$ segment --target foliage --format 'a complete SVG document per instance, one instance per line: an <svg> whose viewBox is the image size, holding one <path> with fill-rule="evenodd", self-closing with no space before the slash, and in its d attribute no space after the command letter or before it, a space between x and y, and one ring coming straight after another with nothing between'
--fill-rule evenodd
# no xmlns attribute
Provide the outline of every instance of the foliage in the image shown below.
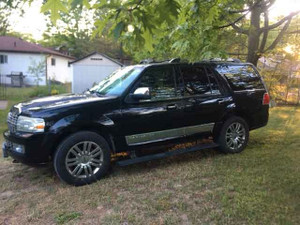
<svg viewBox="0 0 300 225"><path fill-rule="evenodd" d="M224 38L229 33L234 31L228 27L233 28L235 32L246 36L248 40L247 51L247 61L257 64L257 61L260 55L273 49L279 43L286 31L292 19L298 12L293 13L273 24L269 24L268 13L269 8L274 4L275 0L241 0L232 2L231 0L213 0L209 1L199 0L183 1L185 0L134 0L130 1L116 0L104 1L87 6L94 12L105 12L94 22L97 27L94 34L98 34L102 35L105 30L117 40L118 39L123 42L125 47L133 52L138 50L142 50L142 55L153 55L160 58L166 55L186 58L192 61L215 56L225 57L225 49L230 47ZM269 31L278 27L282 27L281 31L269 45L267 45L268 41ZM71 0L68 7L83 6L83 1ZM52 18L54 20L59 18L58 10L65 11L60 7ZM43 7L43 11L53 11L55 8L47 7ZM49 5L54 4L56 0L48 0L46 4ZM261 19L264 15L264 25L261 27ZM246 15L250 15L250 20L246 20Z"/></svg>
<svg viewBox="0 0 300 225"><path fill-rule="evenodd" d="M7 0L5 1L0 1L0 35L6 35L9 31L10 26L9 22L9 18L12 13L13 13L16 15L22 15L24 12L22 8L23 0Z"/></svg>
<svg viewBox="0 0 300 225"><path fill-rule="evenodd" d="M300 38L299 33L293 31L297 30L300 23L300 16L297 16L292 22L288 30L287 29L287 34L283 37L282 41L278 43L277 47L272 51L267 54L265 54L265 58L269 61L273 61L273 66L270 68L259 65L261 69L261 74L263 75L269 91L271 93L271 97L278 102L291 103L300 103L300 57L298 49L300 48Z"/></svg>
<svg viewBox="0 0 300 225"><path fill-rule="evenodd" d="M71 55L77 58L81 58L94 51L103 52L113 57L118 57L120 53L120 44L113 42L106 36L96 36L92 39L92 31L95 30L95 26L92 24L94 20L96 20L97 15L95 15L91 18L86 15L90 12L84 7L75 7L72 11L67 14L62 14L57 24L53 24L52 22L47 23L47 30L43 36L43 40L39 42L44 46L54 47L63 52Z"/></svg>
<svg viewBox="0 0 300 225"><path fill-rule="evenodd" d="M59 91L56 89L52 89L51 91L51 95L55 95L59 94Z"/></svg>
<svg viewBox="0 0 300 225"><path fill-rule="evenodd" d="M32 88L30 90L28 94L28 97L32 98L48 96L51 94L52 95L61 94L70 92L69 89L70 88L66 85L60 84L62 85L51 85L51 90L49 94L49 87L47 86L40 86Z"/></svg>
<svg viewBox="0 0 300 225"><path fill-rule="evenodd" d="M31 64L28 68L28 73L34 76L36 85L39 86L40 81L43 81L43 78L41 78L46 76L46 64L45 59L38 62L36 60L32 60L31 63Z"/></svg>
<svg viewBox="0 0 300 225"><path fill-rule="evenodd" d="M59 0L49 0L51 1L46 1L46 3L42 6L41 11L42 12L50 11L51 13L51 20L55 23L56 21L59 17L59 12L69 13L63 2Z"/></svg>

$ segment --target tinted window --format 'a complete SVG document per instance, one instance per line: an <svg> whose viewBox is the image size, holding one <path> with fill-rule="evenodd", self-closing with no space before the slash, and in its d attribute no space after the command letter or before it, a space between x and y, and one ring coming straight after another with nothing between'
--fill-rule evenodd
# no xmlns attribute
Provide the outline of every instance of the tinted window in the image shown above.
<svg viewBox="0 0 300 225"><path fill-rule="evenodd" d="M142 77L138 86L139 87L148 87L150 88L151 96L151 100L160 100L165 99L172 98L176 96L175 81L174 73L172 67L158 67L156 68L151 68L144 73Z"/></svg>
<svg viewBox="0 0 300 225"><path fill-rule="evenodd" d="M264 88L264 87L259 77L251 66L247 65L217 65L215 68L219 73L225 75L232 89L235 91L247 90L252 89L260 89Z"/></svg>
<svg viewBox="0 0 300 225"><path fill-rule="evenodd" d="M186 65L188 66L181 66L181 72L183 77L184 89L184 95L187 96L192 95L196 95L211 94L211 90L209 81L204 67L198 66L190 66Z"/></svg>

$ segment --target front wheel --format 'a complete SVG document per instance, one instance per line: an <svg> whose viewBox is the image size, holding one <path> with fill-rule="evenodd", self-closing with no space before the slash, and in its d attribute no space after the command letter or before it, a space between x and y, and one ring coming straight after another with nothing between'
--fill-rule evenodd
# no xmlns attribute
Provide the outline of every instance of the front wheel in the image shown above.
<svg viewBox="0 0 300 225"><path fill-rule="evenodd" d="M247 122L243 119L239 117L232 117L225 121L225 122L221 128L221 129L217 138L216 137L216 142L220 145L219 148L222 151L226 153L238 153L244 150L248 142L249 136L249 128Z"/></svg>
<svg viewBox="0 0 300 225"><path fill-rule="evenodd" d="M109 146L103 137L102 137L96 133L87 131L83 131L74 134L65 139L58 147L54 157L54 167L56 172L60 178L62 180L69 184L76 185L76 186L81 185L93 183L103 177L107 172L109 168L110 164L110 155Z"/></svg>

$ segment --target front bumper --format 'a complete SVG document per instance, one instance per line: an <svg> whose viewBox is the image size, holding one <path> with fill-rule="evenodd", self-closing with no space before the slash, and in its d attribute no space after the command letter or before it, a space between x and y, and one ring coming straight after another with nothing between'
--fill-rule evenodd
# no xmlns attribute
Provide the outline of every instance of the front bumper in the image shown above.
<svg viewBox="0 0 300 225"><path fill-rule="evenodd" d="M3 150L3 157L7 157L9 156L23 163L33 164L38 163L44 163L49 162L51 149L48 147L52 146L48 144L45 140L46 138L46 134L42 134L22 135L11 134L9 131L5 131L3 134L5 141L2 146ZM25 151L24 153L20 153L14 150L12 146L15 145L19 145L24 147Z"/></svg>

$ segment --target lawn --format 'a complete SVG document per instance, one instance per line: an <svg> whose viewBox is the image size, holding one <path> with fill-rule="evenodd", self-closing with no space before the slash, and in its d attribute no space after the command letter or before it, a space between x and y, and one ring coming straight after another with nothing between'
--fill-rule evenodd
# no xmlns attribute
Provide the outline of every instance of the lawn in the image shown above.
<svg viewBox="0 0 300 225"><path fill-rule="evenodd" d="M108 224L298 224L300 219L300 108L294 107L279 107L271 109L269 123L267 127L251 132L249 144L245 151L239 154L231 155L222 154L215 150L205 150L198 152L121 168L115 166L111 174L104 179L91 185L80 187L69 186L59 181L51 166L33 168L20 164L12 164L10 159L0 159L0 224ZM29 96L25 94L16 93L10 101L10 105ZM7 112L0 111L1 133L5 128L5 118Z"/></svg>

